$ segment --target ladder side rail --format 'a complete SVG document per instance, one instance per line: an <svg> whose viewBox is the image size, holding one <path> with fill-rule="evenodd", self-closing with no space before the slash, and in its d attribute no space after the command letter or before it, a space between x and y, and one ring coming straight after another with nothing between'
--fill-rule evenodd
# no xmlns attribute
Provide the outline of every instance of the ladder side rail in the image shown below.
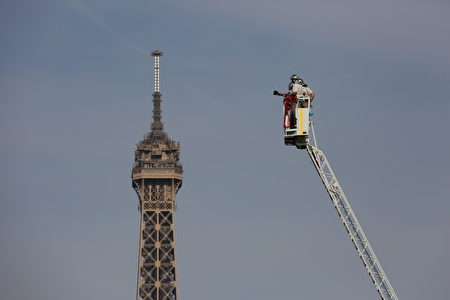
<svg viewBox="0 0 450 300"><path fill-rule="evenodd" d="M391 300L398 300L394 290L381 266L381 264L377 258L373 249L370 244L347 199L344 192L339 183L326 157L321 150L309 144L307 148L310 157L321 179L346 230L378 292L382 299Z"/></svg>

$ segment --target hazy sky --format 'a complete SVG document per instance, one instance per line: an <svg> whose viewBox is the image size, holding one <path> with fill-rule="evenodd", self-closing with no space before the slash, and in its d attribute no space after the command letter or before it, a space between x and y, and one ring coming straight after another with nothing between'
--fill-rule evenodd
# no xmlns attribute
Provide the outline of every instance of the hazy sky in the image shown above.
<svg viewBox="0 0 450 300"><path fill-rule="evenodd" d="M19 0L0 2L0 296L2 300L24 299L41 300L132 299L135 295L138 228L138 199L131 187L130 175L135 145L150 128L153 79L151 49L162 49L161 84L164 127L174 139L181 141L185 181L177 197L177 259L180 300L378 299L377 293L364 269L305 151L283 146L281 129L281 98L272 96L272 89L286 90L291 73L298 73L316 93L314 115L320 148L326 153L400 300L449 299L450 237L450 3L446 1L387 0L301 1L236 0L216 1Z"/></svg>

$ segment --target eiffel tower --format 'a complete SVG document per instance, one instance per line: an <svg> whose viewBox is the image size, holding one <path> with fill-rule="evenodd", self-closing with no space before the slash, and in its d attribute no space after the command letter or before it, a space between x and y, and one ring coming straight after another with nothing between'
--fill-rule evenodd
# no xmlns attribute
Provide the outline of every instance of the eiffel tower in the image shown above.
<svg viewBox="0 0 450 300"><path fill-rule="evenodd" d="M161 120L161 94L159 88L159 69L160 57L164 54L160 51L156 50L151 53L154 58L154 71L155 77L153 99L153 121L151 125L151 131L144 135L144 139L137 143L137 148L135 152L135 162L132 169L132 186L139 198L140 223L139 254L137 281L136 300L178 300L178 293L175 248L175 231L174 214L176 207L176 194L182 185L183 175L183 168L179 162L180 148L180 143L171 139L164 130L164 125Z"/></svg>

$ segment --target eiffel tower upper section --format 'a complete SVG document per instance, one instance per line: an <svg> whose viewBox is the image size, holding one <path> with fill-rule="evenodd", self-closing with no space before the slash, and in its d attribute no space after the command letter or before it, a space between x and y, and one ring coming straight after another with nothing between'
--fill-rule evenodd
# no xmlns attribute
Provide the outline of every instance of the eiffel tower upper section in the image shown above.
<svg viewBox="0 0 450 300"><path fill-rule="evenodd" d="M160 51L156 50L151 53L154 58L154 64L155 80L153 98L153 120L151 126L151 131L144 135L144 139L137 143L137 148L135 152L135 161L132 172L133 183L140 179L173 179L179 182L179 187L183 178L183 168L179 161L180 149L180 143L171 139L164 130L164 125L161 119L162 115L161 106L161 101L162 95L159 88L159 67L160 57L164 54Z"/></svg>

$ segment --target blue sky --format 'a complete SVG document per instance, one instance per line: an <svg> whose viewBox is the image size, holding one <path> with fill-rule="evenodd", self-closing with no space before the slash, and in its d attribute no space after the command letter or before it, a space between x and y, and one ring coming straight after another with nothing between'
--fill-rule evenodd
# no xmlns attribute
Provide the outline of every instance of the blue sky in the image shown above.
<svg viewBox="0 0 450 300"><path fill-rule="evenodd" d="M161 80L163 119L167 132L181 142L185 181L177 197L177 261L181 299L377 299L377 295L344 230L306 153L282 145L280 99L271 95L272 89L286 90L291 73L298 73L316 93L315 120L320 147L327 155L343 187L400 299L449 299L448 272L450 265L450 125L450 4L445 1L266 1L245 0L237 1L155 1L53 0L0 2L0 192L0 294L2 299L130 299L135 293L138 228L137 198L131 187L130 173L135 145L150 128L153 79L151 49L162 49Z"/></svg>

